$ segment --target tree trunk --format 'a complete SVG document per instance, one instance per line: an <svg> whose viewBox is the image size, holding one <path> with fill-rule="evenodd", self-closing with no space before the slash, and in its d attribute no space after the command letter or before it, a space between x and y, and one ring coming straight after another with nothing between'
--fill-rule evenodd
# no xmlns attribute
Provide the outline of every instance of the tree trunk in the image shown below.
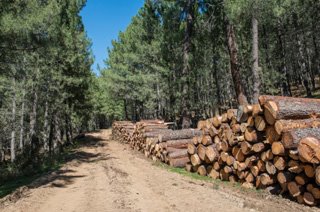
<svg viewBox="0 0 320 212"><path fill-rule="evenodd" d="M19 144L20 150L23 150L24 146L24 120L25 104L25 96L26 92L24 88L23 90L22 103L21 110L20 127L20 135ZM25 80L22 81L25 82Z"/></svg>
<svg viewBox="0 0 320 212"><path fill-rule="evenodd" d="M227 30L226 29L227 34L227 41L229 54L230 58L231 72L234 85L236 94L237 96L238 104L243 105L247 105L248 103L243 86L241 80L240 69L238 59L238 47L236 42L236 38L234 30L234 26L231 24L229 20L228 19L226 24Z"/></svg>
<svg viewBox="0 0 320 212"><path fill-rule="evenodd" d="M49 151L49 145L48 141L49 135L48 136L49 131L48 127L49 123L48 125L49 120L48 119L49 108L48 101L46 101L45 104L45 109L44 120L43 137L43 141L44 147L43 147L45 151Z"/></svg>
<svg viewBox="0 0 320 212"><path fill-rule="evenodd" d="M184 34L183 47L183 64L181 82L182 80L182 95L181 99L183 128L190 128L191 123L190 122L189 112L190 106L189 88L188 84L190 72L190 60L191 42L191 38L193 29L194 15L194 0L189 0L187 1L186 10L186 26Z"/></svg>
<svg viewBox="0 0 320 212"><path fill-rule="evenodd" d="M252 18L252 33L253 37L252 46L252 55L253 63L252 67L253 77L254 82L253 83L253 104L257 104L260 93L260 87L261 83L259 73L259 56L258 37L258 21L254 14Z"/></svg>
<svg viewBox="0 0 320 212"><path fill-rule="evenodd" d="M11 162L14 162L16 157L15 150L15 136L16 134L15 129L16 111L16 81L14 77L13 78L13 91L12 108L12 126L11 137L10 148L11 158Z"/></svg>

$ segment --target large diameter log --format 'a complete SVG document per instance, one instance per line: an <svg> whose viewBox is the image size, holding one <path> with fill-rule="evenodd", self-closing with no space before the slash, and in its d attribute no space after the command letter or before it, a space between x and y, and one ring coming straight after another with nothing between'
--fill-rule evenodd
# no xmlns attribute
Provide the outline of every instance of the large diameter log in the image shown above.
<svg viewBox="0 0 320 212"><path fill-rule="evenodd" d="M300 120L278 120L275 124L275 129L278 134L281 135L282 132L286 132L293 129L296 129L301 128L299 129L306 128L319 128L320 126L320 119L304 119Z"/></svg>
<svg viewBox="0 0 320 212"><path fill-rule="evenodd" d="M276 120L285 119L304 119L312 117L320 117L320 99L314 99L296 98L292 99L285 97L281 98L279 98L272 101L268 101L264 106L264 111L265 117L267 122L271 125L275 124Z"/></svg>
<svg viewBox="0 0 320 212"><path fill-rule="evenodd" d="M302 138L311 137L320 138L320 128L307 128L303 129L297 129L291 130L287 132L283 133L282 138L282 142L285 148L288 149L293 149L297 148L299 143Z"/></svg>
<svg viewBox="0 0 320 212"><path fill-rule="evenodd" d="M169 159L169 164L170 166L182 168L186 166L186 164L190 162L190 161L189 157L183 157L181 158L175 158Z"/></svg>
<svg viewBox="0 0 320 212"><path fill-rule="evenodd" d="M298 145L298 148L299 156L305 160L310 163L317 164L319 164L320 162L320 140L316 138L312 137L307 137L302 139L301 139Z"/></svg>
<svg viewBox="0 0 320 212"><path fill-rule="evenodd" d="M184 130L179 130L170 132L165 134L160 134L158 137L159 142L164 142L170 140L176 140L187 139L191 139L195 136L199 136L203 134L202 133L200 130L192 129L182 129Z"/></svg>

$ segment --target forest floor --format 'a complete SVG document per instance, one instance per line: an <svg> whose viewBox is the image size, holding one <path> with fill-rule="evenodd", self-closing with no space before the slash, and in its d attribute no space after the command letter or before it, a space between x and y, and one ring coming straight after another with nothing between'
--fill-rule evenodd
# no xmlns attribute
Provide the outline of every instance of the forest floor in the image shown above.
<svg viewBox="0 0 320 212"><path fill-rule="evenodd" d="M211 180L206 178L186 173L183 169L174 169L151 161L138 152L131 150L128 146L112 140L110 140L111 130L103 130L99 132L87 134L85 141L79 148L75 150L70 159L60 170L44 175L29 185L19 189L12 194L0 200L0 211L5 212L38 212L75 211L79 212L86 211L100 212L105 211L205 211L288 211L292 212L299 211L315 211L320 209L303 206L289 200L268 194L266 192L242 188L235 184Z"/></svg>

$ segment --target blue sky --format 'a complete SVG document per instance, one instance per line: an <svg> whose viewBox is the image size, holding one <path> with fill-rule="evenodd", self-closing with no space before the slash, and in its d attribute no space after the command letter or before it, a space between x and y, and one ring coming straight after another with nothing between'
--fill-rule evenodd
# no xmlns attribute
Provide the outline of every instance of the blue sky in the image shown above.
<svg viewBox="0 0 320 212"><path fill-rule="evenodd" d="M107 48L111 46L111 40L117 39L119 31L124 31L130 23L132 17L137 14L138 10L143 6L144 0L88 0L86 6L81 13L89 38L93 41L92 50L95 57L95 63L92 68L97 74L97 64L99 64L101 68L105 66L103 61L107 58Z"/></svg>

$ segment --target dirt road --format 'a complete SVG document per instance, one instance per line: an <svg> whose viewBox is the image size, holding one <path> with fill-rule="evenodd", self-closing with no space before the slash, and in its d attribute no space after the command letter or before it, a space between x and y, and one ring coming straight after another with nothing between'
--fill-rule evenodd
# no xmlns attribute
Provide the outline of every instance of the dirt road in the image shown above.
<svg viewBox="0 0 320 212"><path fill-rule="evenodd" d="M55 212L59 211L74 212L135 211L147 212L160 211L221 211L225 212L232 211L304 211L315 210L280 198L263 195L259 195L252 191L247 191L248 193L239 192L227 187L215 186L211 183L195 180L153 165L153 162L143 157L141 153L134 152L124 145L110 139L110 130L105 130L98 133L89 134L90 142L78 150L72 159L60 170L36 181L26 189L17 201L4 201L0 207L0 211L7 212Z"/></svg>

